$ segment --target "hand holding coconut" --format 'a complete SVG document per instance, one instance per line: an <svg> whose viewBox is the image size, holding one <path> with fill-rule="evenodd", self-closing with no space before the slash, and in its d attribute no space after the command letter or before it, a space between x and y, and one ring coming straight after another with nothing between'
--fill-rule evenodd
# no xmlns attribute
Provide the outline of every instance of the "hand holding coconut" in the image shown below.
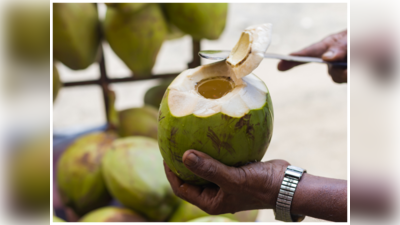
<svg viewBox="0 0 400 225"><path fill-rule="evenodd" d="M197 206L209 214L216 215L226 213L234 213L239 211L257 209L270 209L274 208L279 190L280 183L286 168L290 164L283 160L276 160L265 162L254 163L240 167L230 167L223 164L204 153L193 150L189 150L184 153L183 159L184 165L191 171L198 176L217 185L201 186L193 185L183 181L174 174L164 162L166 174L175 194L179 197Z"/></svg>
<svg viewBox="0 0 400 225"><path fill-rule="evenodd" d="M331 62L340 61L347 61L347 30L341 32L331 35L325 38L321 41L311 45L299 51L289 54L295 56L300 56L321 57L323 60ZM328 63L328 71L334 82L339 83L347 83L347 68L334 66ZM285 71L304 63L285 61L281 61L278 65L278 70Z"/></svg>
<svg viewBox="0 0 400 225"><path fill-rule="evenodd" d="M227 166L212 158L206 154L195 150L189 150L184 153L183 160L184 165L191 171L198 176L217 185L201 186L193 185L182 180L173 173L164 162L165 172L175 194L179 197L197 206L209 214L214 215L226 213L234 213L239 211L255 209L275 209L278 196L286 168L290 164L283 160L274 160L263 162L252 163L241 167L233 167ZM299 215L304 215L337 222L347 220L347 182L343 180L333 179L315 176L305 173L298 185L291 206L291 213Z"/></svg>

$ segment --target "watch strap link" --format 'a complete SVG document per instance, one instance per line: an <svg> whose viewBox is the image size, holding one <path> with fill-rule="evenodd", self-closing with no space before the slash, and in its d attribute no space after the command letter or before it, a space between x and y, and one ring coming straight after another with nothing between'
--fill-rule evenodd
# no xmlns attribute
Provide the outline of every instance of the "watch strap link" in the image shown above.
<svg viewBox="0 0 400 225"><path fill-rule="evenodd" d="M306 171L298 167L292 166L288 166L285 172L285 175L282 182L278 196L276 204L276 208L274 211L275 215L275 219L286 222L300 222L306 217L301 215L295 215L290 213L291 205L295 191L297 187L299 181L302 176Z"/></svg>

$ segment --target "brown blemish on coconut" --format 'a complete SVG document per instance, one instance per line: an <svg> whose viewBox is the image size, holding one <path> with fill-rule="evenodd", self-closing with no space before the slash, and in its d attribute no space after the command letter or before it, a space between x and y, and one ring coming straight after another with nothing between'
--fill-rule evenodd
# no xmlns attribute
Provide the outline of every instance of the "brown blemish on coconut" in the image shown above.
<svg viewBox="0 0 400 225"><path fill-rule="evenodd" d="M240 129L244 126L248 126L250 122L251 114L248 114L246 115L239 119L240 120L236 123L235 128L236 129Z"/></svg>
<svg viewBox="0 0 400 225"><path fill-rule="evenodd" d="M248 114L244 116L236 123L235 128L236 129L240 129L246 126L246 134L251 137L250 138L254 139L254 125L250 123L251 115L252 114Z"/></svg>
<svg viewBox="0 0 400 225"><path fill-rule="evenodd" d="M78 161L79 163L80 164L87 168L88 171L92 172L97 171L95 170L99 167L98 166L95 162L94 163L91 159L90 153L88 152L85 153L85 154L80 157Z"/></svg>
<svg viewBox="0 0 400 225"><path fill-rule="evenodd" d="M227 122L229 126L231 123L235 121L233 117L223 114L221 114L221 116L222 120L228 121Z"/></svg>
<svg viewBox="0 0 400 225"><path fill-rule="evenodd" d="M181 156L177 153L176 152L172 152L173 160L178 161L176 162L182 163L182 156Z"/></svg>
<svg viewBox="0 0 400 225"><path fill-rule="evenodd" d="M228 153L232 155L235 151L233 147L227 142L223 141L221 141L217 134L210 128L212 127L208 127L207 137L211 139L213 147L218 151L218 154L220 154L221 147L222 148L224 148Z"/></svg>
<svg viewBox="0 0 400 225"><path fill-rule="evenodd" d="M88 152L86 153L81 157L80 156L79 162L84 165L86 165L90 163L89 159L90 155Z"/></svg>
<svg viewBox="0 0 400 225"><path fill-rule="evenodd" d="M158 122L159 120L159 122L166 117L164 116L162 116L162 112L160 109L159 114Z"/></svg>
<svg viewBox="0 0 400 225"><path fill-rule="evenodd" d="M161 147L159 147L162 152L166 153L166 151Z"/></svg>
<svg viewBox="0 0 400 225"><path fill-rule="evenodd" d="M170 145L173 145L171 146L176 147L177 145L175 138L176 140L176 136L175 136L179 129L176 127L172 127L170 133L169 138L167 138L170 143Z"/></svg>

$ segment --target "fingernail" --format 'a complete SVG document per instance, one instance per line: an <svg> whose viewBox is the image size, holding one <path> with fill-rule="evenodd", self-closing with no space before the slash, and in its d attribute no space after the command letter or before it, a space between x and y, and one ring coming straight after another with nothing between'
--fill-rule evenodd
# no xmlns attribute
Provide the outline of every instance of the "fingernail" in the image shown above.
<svg viewBox="0 0 400 225"><path fill-rule="evenodd" d="M326 58L332 58L334 56L334 52L330 50L330 51L327 52L323 54L323 57Z"/></svg>
<svg viewBox="0 0 400 225"><path fill-rule="evenodd" d="M185 165L189 167L193 167L197 165L195 164L197 164L199 160L198 156L193 153L190 153L186 158L184 162Z"/></svg>

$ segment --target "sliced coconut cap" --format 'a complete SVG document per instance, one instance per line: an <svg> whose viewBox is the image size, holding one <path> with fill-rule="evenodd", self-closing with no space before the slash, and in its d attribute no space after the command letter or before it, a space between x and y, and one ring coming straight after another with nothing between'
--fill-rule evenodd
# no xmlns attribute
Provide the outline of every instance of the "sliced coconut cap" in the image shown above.
<svg viewBox="0 0 400 225"><path fill-rule="evenodd" d="M256 69L263 59L263 55L266 51L271 41L272 25L270 24L262 24L260 25L250 26L243 31L241 36L239 40L231 52L229 56L226 61L231 67L235 75L236 79L241 78L251 73L255 69Z"/></svg>
<svg viewBox="0 0 400 225"><path fill-rule="evenodd" d="M208 99L199 94L196 89L197 83L207 78L220 77L232 77L233 75L231 68L223 61L214 63L187 70L183 72L169 85L168 104L170 111L175 117L180 117L192 114L198 117L207 117L220 112L232 117L241 117L253 109L258 109L264 106L266 101L268 90L263 81L254 75L252 74L237 80L233 79L234 86L233 90L220 98L216 99Z"/></svg>

